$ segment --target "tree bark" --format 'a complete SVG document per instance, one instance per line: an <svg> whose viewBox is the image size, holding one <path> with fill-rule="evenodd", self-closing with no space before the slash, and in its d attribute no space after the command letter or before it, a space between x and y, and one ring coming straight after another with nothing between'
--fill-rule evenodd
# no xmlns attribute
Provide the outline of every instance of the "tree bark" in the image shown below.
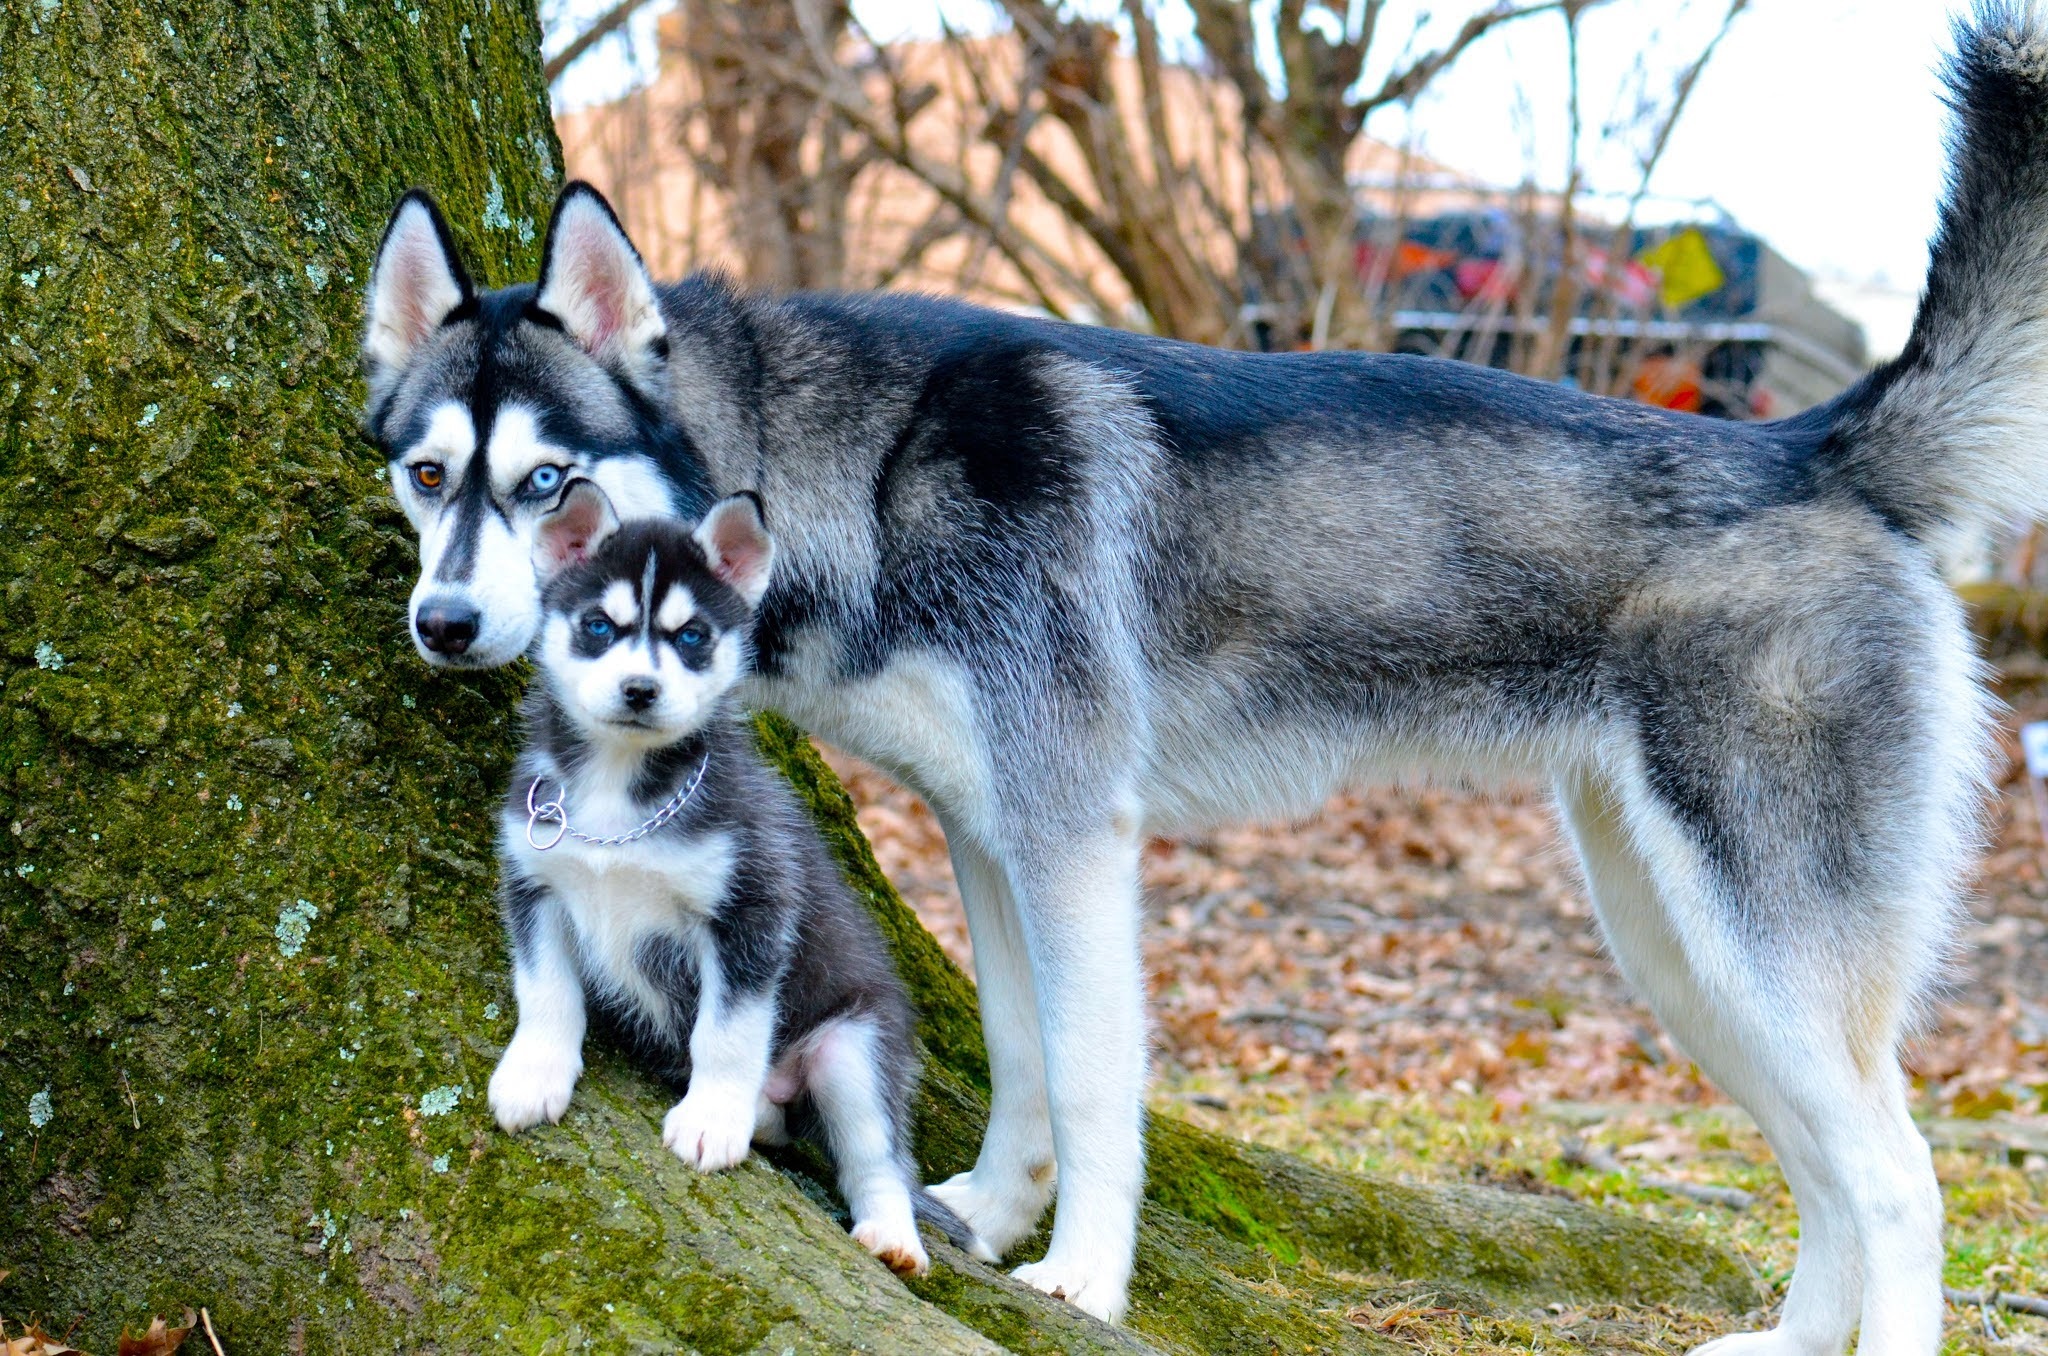
<svg viewBox="0 0 2048 1356"><path fill-rule="evenodd" d="M0 10L0 424L3 700L0 704L0 1272L0 1317L41 1317L91 1351L111 1351L121 1325L205 1303L230 1353L521 1350L874 1351L1381 1350L1342 1314L1399 1277L1481 1306L1611 1298L1745 1306L1750 1289L1733 1261L1681 1234L1552 1199L1369 1182L1155 1121L1133 1319L1118 1334L943 1247L931 1278L904 1286L847 1239L822 1163L799 1151L702 1178L660 1148L666 1093L599 1050L564 1124L513 1138L492 1127L481 1093L514 1018L493 900L490 814L513 752L516 675L451 679L418 665L402 635L412 552L375 458L355 442L358 299L386 209L413 182L433 187L488 281L530 276L558 162L531 6L500 0L315 0L278 4L7 0ZM985 1111L986 1072L970 988L881 878L835 781L792 727L765 719L762 746L798 785L888 931L920 1005L928 1061L918 1152L933 1176L968 1165Z"/></svg>

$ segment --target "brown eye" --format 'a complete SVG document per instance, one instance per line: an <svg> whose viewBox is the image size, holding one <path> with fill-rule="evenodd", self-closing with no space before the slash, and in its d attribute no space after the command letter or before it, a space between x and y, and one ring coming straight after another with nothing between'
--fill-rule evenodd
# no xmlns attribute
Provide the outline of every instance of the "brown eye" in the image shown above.
<svg viewBox="0 0 2048 1356"><path fill-rule="evenodd" d="M415 485L424 491L434 491L439 489L443 482L443 468L440 464L429 462L414 464L410 471Z"/></svg>

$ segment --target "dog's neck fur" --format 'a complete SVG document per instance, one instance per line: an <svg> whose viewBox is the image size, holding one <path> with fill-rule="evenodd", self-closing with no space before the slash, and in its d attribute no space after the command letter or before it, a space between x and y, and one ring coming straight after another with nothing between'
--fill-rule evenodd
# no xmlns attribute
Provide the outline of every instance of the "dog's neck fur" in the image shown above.
<svg viewBox="0 0 2048 1356"><path fill-rule="evenodd" d="M857 581L841 580L846 554L831 548L851 535L864 542L872 535L870 466L911 416L910 403L879 392L851 334L838 346L822 342L807 296L741 292L717 273L700 273L661 289L662 308L670 329L667 409L687 432L718 494L752 490L766 502L781 561L771 593L788 597L784 581L798 579L832 588ZM815 445L821 438L816 411L860 409L857 423L841 419L825 435L850 452L839 464L840 476L818 478L813 460L801 476L782 473L795 444Z"/></svg>
<svg viewBox="0 0 2048 1356"><path fill-rule="evenodd" d="M728 703L722 702L709 713L705 722L672 743L654 748L636 748L592 735L575 724L543 680L536 682L528 703L529 747L553 766L570 795L597 790L624 790L631 801L644 805L659 804L670 797L716 749L718 731L731 726Z"/></svg>

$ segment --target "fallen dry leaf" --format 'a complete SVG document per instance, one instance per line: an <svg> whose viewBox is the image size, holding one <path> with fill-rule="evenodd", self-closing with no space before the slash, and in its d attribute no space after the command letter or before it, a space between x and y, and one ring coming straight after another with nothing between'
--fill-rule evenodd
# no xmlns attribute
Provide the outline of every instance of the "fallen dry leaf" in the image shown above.
<svg viewBox="0 0 2048 1356"><path fill-rule="evenodd" d="M146 1332L138 1336L129 1334L124 1327L118 1346L118 1356L173 1356L196 1324L196 1316L188 1308L183 1315L183 1326L171 1329L161 1317L153 1318Z"/></svg>
<svg viewBox="0 0 2048 1356"><path fill-rule="evenodd" d="M38 1327L32 1325L26 1335L6 1341L4 1346L0 1346L0 1356L84 1356L74 1348L46 1334Z"/></svg>

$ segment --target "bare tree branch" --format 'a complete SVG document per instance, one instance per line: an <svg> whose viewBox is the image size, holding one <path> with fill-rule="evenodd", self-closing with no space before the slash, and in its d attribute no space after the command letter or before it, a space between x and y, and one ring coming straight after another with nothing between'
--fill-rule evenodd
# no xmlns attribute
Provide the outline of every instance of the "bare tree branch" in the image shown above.
<svg viewBox="0 0 2048 1356"><path fill-rule="evenodd" d="M545 78L550 84L601 40L623 27L649 0L619 0L559 52L545 61L543 69Z"/></svg>
<svg viewBox="0 0 2048 1356"><path fill-rule="evenodd" d="M1578 14L1608 3L1612 0L1546 0L1542 3L1523 5L1504 3L1467 19L1449 44L1422 57L1398 72L1391 73L1375 93L1346 103L1356 126L1361 128L1366 117L1383 105L1411 99L1461 56L1474 43L1503 24L1542 13L1569 8Z"/></svg>

